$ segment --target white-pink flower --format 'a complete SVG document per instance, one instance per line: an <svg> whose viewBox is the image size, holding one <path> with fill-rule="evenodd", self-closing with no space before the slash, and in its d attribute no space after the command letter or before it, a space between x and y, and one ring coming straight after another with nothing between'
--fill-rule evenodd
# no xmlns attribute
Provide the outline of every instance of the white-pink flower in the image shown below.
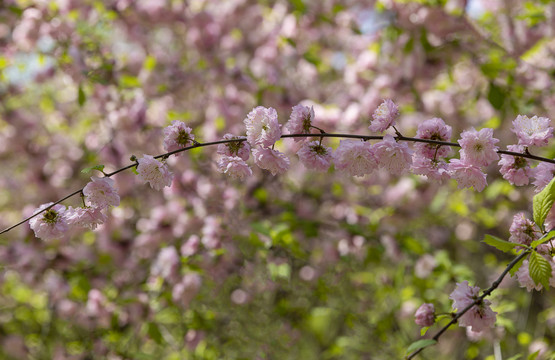
<svg viewBox="0 0 555 360"><path fill-rule="evenodd" d="M435 160L431 158L423 156L418 152L414 152L413 159L411 169L414 174L423 175L427 177L428 179L432 179L442 183L450 178L450 174L449 170L448 165L444 160L440 159Z"/></svg>
<svg viewBox="0 0 555 360"><path fill-rule="evenodd" d="M88 228L94 230L98 225L102 224L108 220L107 216L103 212L102 214L102 209L98 208L90 207L79 207L77 208L69 207L66 212L66 216L68 224Z"/></svg>
<svg viewBox="0 0 555 360"><path fill-rule="evenodd" d="M201 276L197 273L188 273L183 276L181 281L173 287L172 292L172 299L174 302L183 306L188 306L191 301L197 294L202 284L202 280Z"/></svg>
<svg viewBox="0 0 555 360"><path fill-rule="evenodd" d="M459 325L464 327L471 326L473 331L481 331L489 327L493 327L496 320L496 313L491 310L490 306L491 302L485 299L482 299L462 316L459 319ZM460 312L475 301L479 299L480 288L476 286L471 288L466 280L461 283L457 283L456 289L450 294L449 298L453 300L452 308Z"/></svg>
<svg viewBox="0 0 555 360"><path fill-rule="evenodd" d="M371 173L376 170L378 164L371 145L369 143L358 140L344 139L346 140L341 140L339 146L333 154L333 160L335 165L335 169L345 173L351 176L363 176Z"/></svg>
<svg viewBox="0 0 555 360"><path fill-rule="evenodd" d="M535 240L539 239L541 234L535 223L528 219L526 217L524 213L520 212L513 217L513 221L510 227L510 236L509 241L515 243L525 245L529 245Z"/></svg>
<svg viewBox="0 0 555 360"><path fill-rule="evenodd" d="M423 303L417 310L415 314L415 323L422 327L428 327L433 325L435 321L435 309L433 304L429 303Z"/></svg>
<svg viewBox="0 0 555 360"><path fill-rule="evenodd" d="M525 287L529 292L533 290L540 291L543 287L541 283L536 284L530 275L529 270L529 261L525 259L516 274L517 279L521 287Z"/></svg>
<svg viewBox="0 0 555 360"><path fill-rule="evenodd" d="M190 127L187 127L185 123L181 121L173 120L171 125L163 129L164 139L164 148L169 152L193 145L194 136Z"/></svg>
<svg viewBox="0 0 555 360"><path fill-rule="evenodd" d="M487 185L486 175L479 167L461 160L457 159L451 159L448 165L449 172L451 177L457 181L458 187L459 189L472 187L476 190L480 192L484 190Z"/></svg>
<svg viewBox="0 0 555 360"><path fill-rule="evenodd" d="M391 126L394 126L396 118L399 116L399 111L397 106L391 99L386 99L378 107L372 115L373 119L370 126L369 125L369 130L373 132L383 132Z"/></svg>
<svg viewBox="0 0 555 360"><path fill-rule="evenodd" d="M101 178L95 177L91 177L91 181L83 188L83 193L85 197L85 204L89 206L101 209L107 208L109 206L118 206L120 203L120 199L113 179L106 177Z"/></svg>
<svg viewBox="0 0 555 360"><path fill-rule="evenodd" d="M418 127L416 137L422 139L442 141L450 142L452 131L451 126L445 124L443 120L439 118L432 118L421 123ZM430 158L444 157L449 155L453 152L450 146L425 143L420 143L418 142L414 144L415 149L424 156Z"/></svg>
<svg viewBox="0 0 555 360"><path fill-rule="evenodd" d="M290 161L288 157L284 154L276 150L271 149L267 148L256 148L253 150L253 154L254 160L256 165L263 169L270 171L272 175L276 175L285 173L288 169L290 165Z"/></svg>
<svg viewBox="0 0 555 360"><path fill-rule="evenodd" d="M522 115L518 115L517 117L513 122L513 128L511 129L518 137L520 145L529 146L544 146L548 144L549 139L553 137L553 129L550 125L550 120L549 118L534 116L532 118Z"/></svg>
<svg viewBox="0 0 555 360"><path fill-rule="evenodd" d="M306 142L297 153L300 160L307 169L319 171L324 172L328 170L331 164L332 160L332 148L324 146L319 143L319 141Z"/></svg>
<svg viewBox="0 0 555 360"><path fill-rule="evenodd" d="M138 164L137 169L138 174L140 178L144 183L148 182L153 189L160 190L167 186L171 186L173 178L173 175L169 169L166 163L161 162L149 155L143 154L143 157L137 160Z"/></svg>
<svg viewBox="0 0 555 360"><path fill-rule="evenodd" d="M247 131L247 140L251 146L255 146L260 145L266 147L270 147L274 145L276 141L280 139L281 135L281 126L278 122L278 116L275 109L258 106L249 113L244 121Z"/></svg>
<svg viewBox="0 0 555 360"><path fill-rule="evenodd" d="M64 205L58 204L45 211L41 214L33 218L29 221L30 227L34 232L35 236L45 241L62 238L69 228L65 214L66 208ZM35 214L39 212L53 204L52 202L43 204L35 210Z"/></svg>
<svg viewBox="0 0 555 360"><path fill-rule="evenodd" d="M499 159L499 155L497 153L498 148L495 144L500 141L493 137L493 129L488 128L484 128L477 132L473 127L469 130L464 131L461 135L461 139L458 141L462 149L460 150L461 156L461 160L476 166L487 166L492 162Z"/></svg>
<svg viewBox="0 0 555 360"><path fill-rule="evenodd" d="M536 188L535 189L536 192L540 192L544 187L548 185L555 175L555 164L546 162L542 162L532 169L532 174L535 179L533 182Z"/></svg>
<svg viewBox="0 0 555 360"><path fill-rule="evenodd" d="M522 157L502 154L498 164L501 166L500 171L504 178L514 185L519 186L525 185L529 183L529 177L533 174L526 158ZM507 150L515 152L523 153L525 149L523 145L509 145Z"/></svg>
<svg viewBox="0 0 555 360"><path fill-rule="evenodd" d="M246 161L249 159L251 147L247 141L238 141L236 142L231 142L218 145L217 152L218 154L228 156L237 156ZM224 141L225 140L241 139L243 138L228 133L223 136Z"/></svg>
<svg viewBox="0 0 555 360"><path fill-rule="evenodd" d="M242 179L249 176L252 176L252 171L248 165L241 157L235 156L222 156L218 163L218 169L221 173L225 173L233 178Z"/></svg>
<svg viewBox="0 0 555 360"><path fill-rule="evenodd" d="M300 105L293 106L291 115L288 121L285 126L290 134L306 134L310 133L311 126L314 119L315 115L313 107L309 107L298 104ZM295 138L295 141L304 141L306 138Z"/></svg>
<svg viewBox="0 0 555 360"><path fill-rule="evenodd" d="M376 157L379 166L384 168L394 175L399 175L407 171L410 167L412 163L412 151L406 143L397 142L393 136L388 134L384 136L382 141L377 143L373 147L374 156Z"/></svg>
<svg viewBox="0 0 555 360"><path fill-rule="evenodd" d="M156 259L151 268L151 274L154 276L159 276L167 280L176 279L179 272L180 258L177 250L172 246L161 248Z"/></svg>

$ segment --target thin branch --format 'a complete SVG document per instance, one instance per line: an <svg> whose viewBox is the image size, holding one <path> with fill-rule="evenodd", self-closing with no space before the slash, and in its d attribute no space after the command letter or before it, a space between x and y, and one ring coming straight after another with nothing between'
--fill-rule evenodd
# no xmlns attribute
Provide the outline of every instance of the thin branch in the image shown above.
<svg viewBox="0 0 555 360"><path fill-rule="evenodd" d="M453 324L457 323L458 319L471 309L472 307L481 303L485 297L489 296L501 283L504 278L514 266L531 252L535 250L530 248L525 250L524 250L516 257L510 262L504 270L488 289L484 290L481 296L476 299L470 304L454 316L451 321L442 328L436 333L432 339L437 341L446 330ZM425 348L421 348L416 350L407 357L405 358L408 360L412 359ZM550 238L544 239L551 233L546 233L538 240L546 239L542 242L538 246L551 239Z"/></svg>
<svg viewBox="0 0 555 360"><path fill-rule="evenodd" d="M326 137L335 138L346 138L359 139L364 141L373 140L382 140L384 136L370 135L344 134L321 133L319 134L285 134L280 137L283 138L315 137L320 138ZM194 145L186 147L159 155L155 156L154 159L166 158L172 155L176 154L196 148L228 143L246 141L246 138L224 140L202 143L195 142ZM1 231L0 235L5 233L41 214L43 212L48 210L52 207L82 192L84 187L66 196L40 211L9 227ZM415 137L407 137L397 134L396 139L400 141L404 141L426 143L437 145L441 145L453 147L461 147L458 143L435 140L414 138ZM549 163L555 164L555 160L533 155L528 152L520 153L503 150L498 150L497 153L526 158ZM134 162L129 165L116 170L110 173L104 173L104 177L110 177L124 171L134 167L138 164Z"/></svg>

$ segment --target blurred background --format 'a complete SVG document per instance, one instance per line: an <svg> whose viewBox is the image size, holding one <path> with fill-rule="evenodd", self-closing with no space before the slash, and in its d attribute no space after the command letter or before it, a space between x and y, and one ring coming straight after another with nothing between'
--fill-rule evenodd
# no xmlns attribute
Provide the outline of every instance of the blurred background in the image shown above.
<svg viewBox="0 0 555 360"><path fill-rule="evenodd" d="M167 160L176 176L171 187L158 192L138 181L130 170L114 177L123 201L110 212L108 222L95 231L73 231L60 241L45 242L36 238L27 223L0 236L0 359L401 359L410 343L420 338L420 329L414 322L414 311L424 302L432 302L439 314L452 311L449 295L461 280L486 289L512 258L480 242L486 232L507 239L513 215L522 210L530 215L534 186L516 188L501 178L497 164L488 167L488 186L482 193L458 189L454 181L440 185L414 175L394 177L382 171L363 178L348 178L331 170L325 176L305 170L294 154L299 145L284 139L276 146L291 158L290 172L276 178L257 168L247 181L234 181L216 171L216 148L197 149ZM225 133L245 135L243 119L257 105L275 108L283 125L297 103L315 107L315 125L329 132L367 134L372 111L387 97L401 108L398 130L413 137L420 122L438 116L453 128L453 140L470 127L493 127L501 148L517 143L510 124L518 114L552 117L555 112L555 4L548 0L423 0L415 1L119 0L4 0L0 5L0 228L5 228L32 214L39 205L58 199L84 186L95 173L82 174L80 170L102 163L108 172L129 164L130 155L164 153L162 129L175 119L188 123L199 142L219 140ZM538 359L548 359L555 349L555 314L553 290L529 293L508 277L490 299L498 318L494 330L477 335L455 326L418 358L427 359L524 359L540 350ZM530 151L553 159L555 148L548 147ZM63 204L79 207L81 200L76 196ZM336 148L339 140L325 139L325 144Z"/></svg>

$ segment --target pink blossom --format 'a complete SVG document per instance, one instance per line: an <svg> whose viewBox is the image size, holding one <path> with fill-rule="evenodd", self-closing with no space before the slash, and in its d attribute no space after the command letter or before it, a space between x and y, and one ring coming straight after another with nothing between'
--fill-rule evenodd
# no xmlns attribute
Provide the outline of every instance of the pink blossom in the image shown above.
<svg viewBox="0 0 555 360"><path fill-rule="evenodd" d="M451 159L448 165L449 172L452 178L456 180L458 184L459 189L472 187L476 190L480 192L487 186L486 175L487 174L483 173L479 167L461 160L457 159Z"/></svg>
<svg viewBox="0 0 555 360"><path fill-rule="evenodd" d="M516 271L516 276L519 283L520 287L525 287L529 292L533 290L540 291L543 287L541 283L536 284L530 276L529 271L529 260L524 260L521 266L517 272Z"/></svg>
<svg viewBox="0 0 555 360"><path fill-rule="evenodd" d="M120 199L117 190L114 186L115 183L113 179L106 177L101 178L95 177L91 177L91 181L83 188L83 195L85 195L85 204L89 206L101 209L107 208L109 206L118 206L120 203Z"/></svg>
<svg viewBox="0 0 555 360"><path fill-rule="evenodd" d="M363 176L372 173L377 167L377 160L374 154L372 146L369 143L358 140L344 139L346 140L341 140L339 146L333 154L333 158L336 170L342 171L351 176Z"/></svg>
<svg viewBox="0 0 555 360"><path fill-rule="evenodd" d="M102 214L102 209L98 208L88 207L79 207L77 208L69 207L65 214L67 219L68 224L88 228L92 230L96 229L98 225L102 224L108 220L107 216L103 212Z"/></svg>
<svg viewBox="0 0 555 360"><path fill-rule="evenodd" d="M275 109L258 106L249 113L244 121L247 129L247 140L252 146L261 145L265 147L270 147L274 145L276 141L280 139L281 135L281 126L278 122L278 116Z"/></svg>
<svg viewBox="0 0 555 360"><path fill-rule="evenodd" d="M242 160L246 161L249 159L251 147L247 141L238 141L236 142L231 142L218 145L217 152L218 154L228 156L239 156ZM223 136L224 141L225 140L242 139L242 137L235 136L228 133Z"/></svg>
<svg viewBox="0 0 555 360"><path fill-rule="evenodd" d="M448 142L451 138L452 129L451 126L445 124L443 120L439 118L432 118L421 123L418 127L416 137L422 139L444 141ZM417 151L426 157L433 159L437 157L444 157L449 155L453 152L450 146L443 146L434 144L422 143L417 142L413 145Z"/></svg>
<svg viewBox="0 0 555 360"><path fill-rule="evenodd" d="M550 120L549 118L534 116L532 118L522 115L518 115L516 119L513 122L513 127L511 130L517 135L520 145L529 146L544 146L548 144L549 139L553 137L553 129L550 125Z"/></svg>
<svg viewBox="0 0 555 360"><path fill-rule="evenodd" d="M29 221L30 227L34 232L36 237L46 241L62 238L69 228L65 212L66 212L66 206L58 204L45 211L41 214L33 218ZM43 204L35 210L35 214L53 204L52 202L45 204Z"/></svg>
<svg viewBox="0 0 555 360"><path fill-rule="evenodd" d="M427 177L428 179L432 179L442 183L450 178L450 174L449 170L448 165L444 160L434 160L434 159L422 156L419 152L414 153L411 169L414 174L423 175Z"/></svg>
<svg viewBox="0 0 555 360"><path fill-rule="evenodd" d="M161 162L156 159L152 156L143 154L143 157L137 160L138 162L137 171L140 178L144 183L149 182L151 187L157 190L161 190L164 186L171 186L173 178L173 175L170 171L166 163Z"/></svg>
<svg viewBox="0 0 555 360"><path fill-rule="evenodd" d="M307 169L323 172L327 171L331 165L332 159L332 148L324 146L319 143L319 141L306 142L297 153L300 160Z"/></svg>
<svg viewBox="0 0 555 360"><path fill-rule="evenodd" d="M233 178L240 179L244 179L245 177L252 176L252 171L248 165L241 157L235 156L223 156L218 162L218 170L222 173L226 174Z"/></svg>
<svg viewBox="0 0 555 360"><path fill-rule="evenodd" d="M485 299L482 299L468 311L464 315L459 318L459 325L464 327L467 326L472 326L472 331L481 331L489 327L493 327L496 319L496 313L492 311L489 306L491 302ZM476 286L471 288L466 280L461 283L457 283L456 289L448 297L454 301L452 307L454 310L461 311L474 302L479 299L480 288Z"/></svg>
<svg viewBox="0 0 555 360"><path fill-rule="evenodd" d="M517 214L513 217L513 221L510 228L510 236L509 241L515 243L526 245L530 245L534 240L539 239L540 235L541 235L539 230L536 226L535 223L525 217L525 214L521 212Z"/></svg>
<svg viewBox="0 0 555 360"><path fill-rule="evenodd" d="M169 246L161 249L151 269L151 274L154 276L159 276L166 280L175 279L179 271L180 259L179 255L177 251L173 246Z"/></svg>
<svg viewBox="0 0 555 360"><path fill-rule="evenodd" d="M191 235L187 241L187 242L182 245L180 249L180 252L182 256L187 257L194 255L198 250L200 245L200 241L201 241L198 235Z"/></svg>
<svg viewBox="0 0 555 360"><path fill-rule="evenodd" d="M521 157L509 155L501 155L501 159L498 164L501 166L500 171L504 179L508 180L512 184L518 186L526 185L529 181L529 177L532 175L532 171L525 157ZM515 152L523 153L525 149L523 145L509 145L507 150Z"/></svg>
<svg viewBox="0 0 555 360"><path fill-rule="evenodd" d="M383 132L391 126L395 126L395 120L399 115L399 111L397 106L391 99L386 99L379 106L372 115L373 119L370 126L369 125L369 130L373 132Z"/></svg>
<svg viewBox="0 0 555 360"><path fill-rule="evenodd" d="M435 321L435 309L433 304L429 303L423 303L417 310L415 314L415 323L422 327L428 327L433 325Z"/></svg>
<svg viewBox="0 0 555 360"><path fill-rule="evenodd" d="M373 150L379 166L384 168L395 175L399 175L407 171L410 167L412 163L412 151L406 143L397 142L393 136L388 134L384 136L382 141L374 145Z"/></svg>
<svg viewBox="0 0 555 360"><path fill-rule="evenodd" d="M164 148L169 152L177 150L193 145L194 136L191 128L186 126L185 122L174 120L171 125L163 129L164 139Z"/></svg>
<svg viewBox="0 0 555 360"><path fill-rule="evenodd" d="M555 175L555 164L546 162L542 162L532 169L532 176L536 179L532 182L536 186L535 191L540 192L544 187L548 185Z"/></svg>
<svg viewBox="0 0 555 360"><path fill-rule="evenodd" d="M196 295L200 289L202 283L202 279L199 274L195 273L189 273L184 275L181 281L173 287L172 292L172 299L174 302L183 306L188 306L192 300Z"/></svg>
<svg viewBox="0 0 555 360"><path fill-rule="evenodd" d="M545 217L544 226L546 231L550 231L553 229L555 229L555 205L553 205L551 209L548 213L546 219Z"/></svg>
<svg viewBox="0 0 555 360"><path fill-rule="evenodd" d="M311 126L314 119L315 115L313 107L309 107L305 106L299 104L293 107L290 119L285 126L290 134L306 134L310 133ZM295 138L294 141L304 141L306 138Z"/></svg>
<svg viewBox="0 0 555 360"><path fill-rule="evenodd" d="M290 165L290 161L285 154L278 151L267 148L257 148L253 150L253 154L254 160L256 165L263 169L270 171L274 176L278 174L282 174L286 172Z"/></svg>
<svg viewBox="0 0 555 360"><path fill-rule="evenodd" d="M494 145L500 140L493 138L493 129L488 128L484 128L477 132L473 127L469 130L464 131L461 135L461 139L458 141L462 149L460 150L461 156L461 160L476 166L487 166L492 162L499 159L499 155L497 153L498 147Z"/></svg>

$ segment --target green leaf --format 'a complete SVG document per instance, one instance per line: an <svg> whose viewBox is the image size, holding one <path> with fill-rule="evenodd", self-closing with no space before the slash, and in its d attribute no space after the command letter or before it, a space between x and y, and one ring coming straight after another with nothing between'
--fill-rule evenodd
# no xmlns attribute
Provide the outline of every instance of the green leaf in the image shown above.
<svg viewBox="0 0 555 360"><path fill-rule="evenodd" d="M160 344L163 342L163 338L161 333L157 324L153 322L149 322L148 324L147 322L147 333L149 337L157 343Z"/></svg>
<svg viewBox="0 0 555 360"><path fill-rule="evenodd" d="M81 85L79 85L78 92L78 103L81 108L85 103L86 101L86 95Z"/></svg>
<svg viewBox="0 0 555 360"><path fill-rule="evenodd" d="M428 347L437 343L437 340L429 339L422 339L412 343L407 349L406 353L411 353L417 350Z"/></svg>
<svg viewBox="0 0 555 360"><path fill-rule="evenodd" d="M540 244L548 241L554 237L555 237L555 230L551 230L551 231L540 239L533 241L530 246L533 248L537 247Z"/></svg>
<svg viewBox="0 0 555 360"><path fill-rule="evenodd" d="M81 173L85 173L84 174L91 172L93 170L97 170L103 172L103 170L105 166L100 164L101 165L97 165L90 167L86 168L82 170L81 169Z"/></svg>
<svg viewBox="0 0 555 360"><path fill-rule="evenodd" d="M539 356L540 350L537 351L531 354L527 357L527 360L534 360Z"/></svg>
<svg viewBox="0 0 555 360"><path fill-rule="evenodd" d="M515 355L507 359L508 360L517 360L521 358L522 356L522 354L519 354Z"/></svg>
<svg viewBox="0 0 555 360"><path fill-rule="evenodd" d="M506 97L502 89L491 82L489 86L489 90L487 96L488 100L493 107L498 110L501 109L504 103Z"/></svg>
<svg viewBox="0 0 555 360"><path fill-rule="evenodd" d="M534 196L533 201L533 214L535 223L542 229L543 229L544 222L555 201L555 177L543 190Z"/></svg>
<svg viewBox="0 0 555 360"><path fill-rule="evenodd" d="M429 329L430 327L428 326L426 327L422 327L420 331L420 335L423 336L424 336Z"/></svg>
<svg viewBox="0 0 555 360"><path fill-rule="evenodd" d="M519 270L523 263L526 257L522 257L509 271L511 277L514 277L517 271Z"/></svg>
<svg viewBox="0 0 555 360"><path fill-rule="evenodd" d="M489 245L494 247L499 250L505 252L509 252L517 246L519 246L519 244L514 243L504 240L501 239L492 235L486 234L484 240L482 241Z"/></svg>
<svg viewBox="0 0 555 360"><path fill-rule="evenodd" d="M549 288L549 280L551 276L551 271L552 271L550 263L543 256L539 254L535 251L532 251L530 257L529 266L529 270L530 276L534 281L535 284L542 284L544 288Z"/></svg>

